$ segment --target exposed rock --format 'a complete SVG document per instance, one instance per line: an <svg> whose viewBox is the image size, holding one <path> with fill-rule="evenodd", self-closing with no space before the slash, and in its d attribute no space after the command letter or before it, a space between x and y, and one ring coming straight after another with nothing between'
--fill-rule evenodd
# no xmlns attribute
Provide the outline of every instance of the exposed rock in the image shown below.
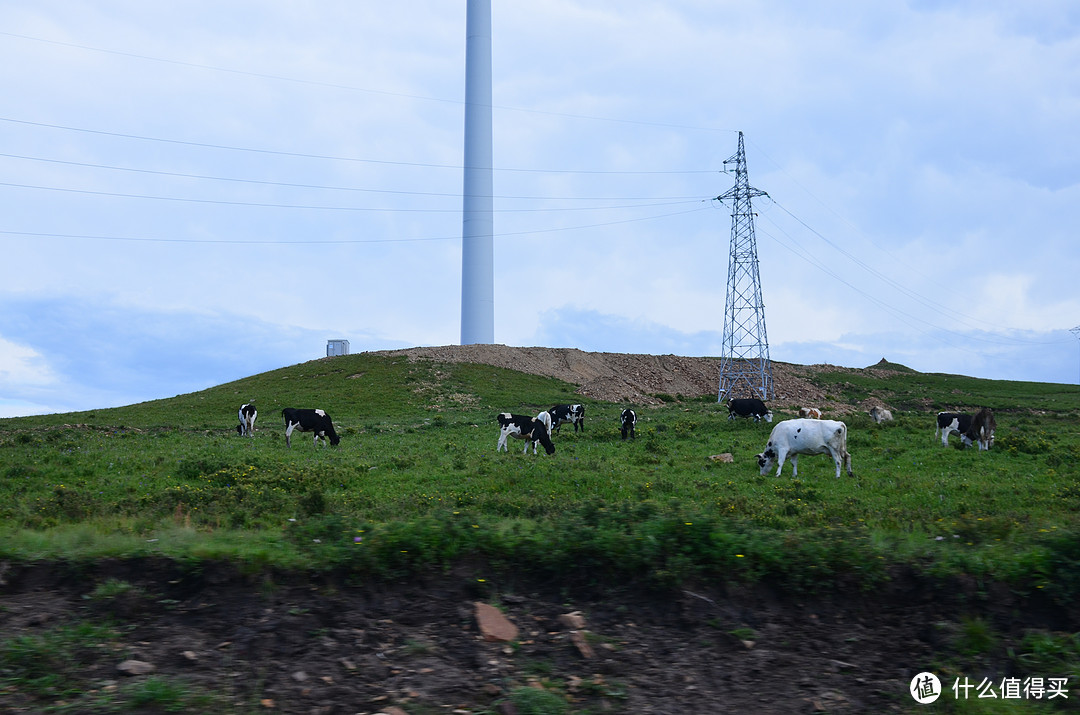
<svg viewBox="0 0 1080 715"><path fill-rule="evenodd" d="M586 628L586 621L584 615L579 611L575 611L560 615L558 620L563 626L570 630L580 630Z"/></svg>
<svg viewBox="0 0 1080 715"><path fill-rule="evenodd" d="M586 631L578 630L570 631L571 640L582 656L588 659L595 657L595 652L587 640Z"/></svg>
<svg viewBox="0 0 1080 715"><path fill-rule="evenodd" d="M503 613L493 606L480 602L475 602L475 609L476 621L485 641L497 642L510 642L516 640L518 636L518 629Z"/></svg>
<svg viewBox="0 0 1080 715"><path fill-rule="evenodd" d="M733 463L734 459L732 453L724 453L720 454L711 455L709 459L717 462L728 463Z"/></svg>
<svg viewBox="0 0 1080 715"><path fill-rule="evenodd" d="M157 669L153 664L143 661L130 659L122 662L116 667L119 671L128 675L145 675L153 672Z"/></svg>

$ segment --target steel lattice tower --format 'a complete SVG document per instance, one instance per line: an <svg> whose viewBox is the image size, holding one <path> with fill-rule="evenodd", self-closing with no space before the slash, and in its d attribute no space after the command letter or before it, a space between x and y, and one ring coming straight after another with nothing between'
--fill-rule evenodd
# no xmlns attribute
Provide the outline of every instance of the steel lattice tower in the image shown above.
<svg viewBox="0 0 1080 715"><path fill-rule="evenodd" d="M773 386L759 270L751 198L768 194L749 185L743 135L740 130L737 153L724 162L725 168L731 163L735 163L735 186L715 199L722 202L729 201L732 208L731 236L718 398L722 402L732 397L756 397L767 400L773 396Z"/></svg>

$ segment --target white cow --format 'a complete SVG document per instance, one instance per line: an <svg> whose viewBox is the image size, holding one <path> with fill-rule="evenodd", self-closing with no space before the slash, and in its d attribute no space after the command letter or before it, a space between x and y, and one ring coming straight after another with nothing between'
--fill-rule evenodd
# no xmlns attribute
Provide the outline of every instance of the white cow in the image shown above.
<svg viewBox="0 0 1080 715"><path fill-rule="evenodd" d="M836 478L840 477L841 463L845 464L848 475L852 475L851 459L846 447L847 428L844 422L829 420L803 419L791 419L779 423L773 428L764 451L757 455L761 475L765 476L775 462L779 463L775 475L780 476L785 461L790 455L793 471L793 476L797 477L797 459L800 454L829 454L833 459L836 466Z"/></svg>
<svg viewBox="0 0 1080 715"><path fill-rule="evenodd" d="M879 406L875 406L867 413L876 424L880 424L883 422L892 421L893 417L891 411L886 408Z"/></svg>

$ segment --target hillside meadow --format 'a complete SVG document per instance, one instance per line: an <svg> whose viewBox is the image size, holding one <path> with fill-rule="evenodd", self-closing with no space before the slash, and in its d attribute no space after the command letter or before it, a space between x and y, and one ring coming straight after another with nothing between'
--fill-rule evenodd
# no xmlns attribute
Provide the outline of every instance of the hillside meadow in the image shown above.
<svg viewBox="0 0 1080 715"><path fill-rule="evenodd" d="M661 396L659 407L638 407L637 440L621 440L617 416L627 404L582 400L567 382L482 365L410 362L403 356L360 354L300 364L190 394L115 409L0 420L0 558L17 560L163 556L181 559L226 558L250 566L323 568L392 576L469 561L480 575L499 572L582 583L627 580L662 587L689 581L752 582L763 579L797 591L832 588L838 579L870 589L899 564L930 575L967 573L1067 601L1080 590L1080 389L1074 386L997 381L915 372L896 365L885 379L863 371L821 369L813 378L835 403L852 405L873 395L894 407L895 421L877 426L859 411L845 414L855 475L836 479L828 456L803 457L798 476L760 476L753 456L763 448L772 425L729 419L714 397ZM586 403L585 432L562 427L553 456L522 454L522 442L511 439L510 453L496 453L498 411L530 413L567 401ZM934 437L934 414L941 409L976 410L986 404L995 410L998 428L994 450L960 449L955 435L946 448ZM320 407L330 413L342 438L338 448L313 447L310 435L294 434L292 449L286 449L279 411L285 406ZM235 434L237 407L253 399L260 411L254 439ZM709 459L726 451L734 463Z"/></svg>

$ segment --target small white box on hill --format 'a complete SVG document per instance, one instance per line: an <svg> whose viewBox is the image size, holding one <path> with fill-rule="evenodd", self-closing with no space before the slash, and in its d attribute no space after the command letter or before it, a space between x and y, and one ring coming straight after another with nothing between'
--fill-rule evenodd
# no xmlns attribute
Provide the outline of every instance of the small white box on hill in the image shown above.
<svg viewBox="0 0 1080 715"><path fill-rule="evenodd" d="M328 340L327 344L326 353L327 357L347 355L350 353L350 346L348 340L338 339L340 340Z"/></svg>

